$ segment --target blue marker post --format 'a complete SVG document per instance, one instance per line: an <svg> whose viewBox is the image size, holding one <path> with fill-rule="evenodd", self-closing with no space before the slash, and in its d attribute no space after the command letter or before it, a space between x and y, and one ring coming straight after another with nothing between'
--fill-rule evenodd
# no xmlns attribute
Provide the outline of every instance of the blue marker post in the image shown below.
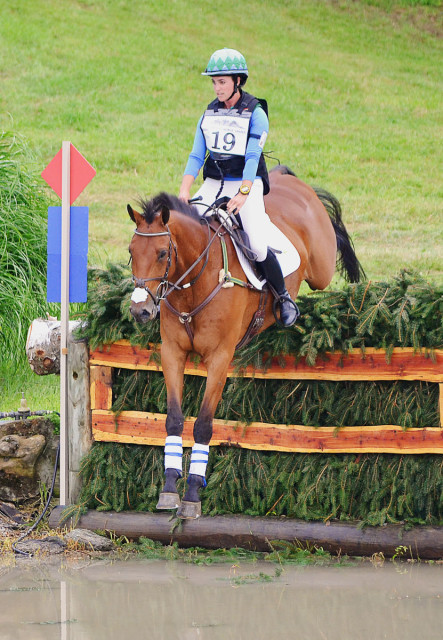
<svg viewBox="0 0 443 640"><path fill-rule="evenodd" d="M69 252L69 302L87 302L87 265L88 243L88 219L89 211L88 207L70 207ZM62 242L62 207L48 207L47 257L47 302L61 302L61 283L62 279L61 270Z"/></svg>
<svg viewBox="0 0 443 640"><path fill-rule="evenodd" d="M48 228L47 301L61 303L60 397L60 505L69 505L69 455L68 420L67 366L69 322L69 302L85 302L87 297L88 207L71 207L72 203L95 175L95 171L71 143L64 141L60 150L42 173L44 179L62 199L62 206L48 208Z"/></svg>

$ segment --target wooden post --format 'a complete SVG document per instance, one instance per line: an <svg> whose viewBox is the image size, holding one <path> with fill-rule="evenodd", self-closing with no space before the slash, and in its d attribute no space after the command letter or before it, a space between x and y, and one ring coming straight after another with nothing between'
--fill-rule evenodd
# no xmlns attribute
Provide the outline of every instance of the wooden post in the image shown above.
<svg viewBox="0 0 443 640"><path fill-rule="evenodd" d="M79 326L79 321L70 321L68 325L68 331L66 347L66 381L65 430L66 436L69 428L69 440L60 443L60 447L66 446L65 458L66 470L63 505L76 503L81 487L79 472L82 457L87 454L92 445L90 383L89 352L87 340L76 340L71 333ZM38 319L33 321L29 330L26 351L31 368L39 375L45 375L49 373L61 373L60 345L61 339L61 322L54 320L48 320ZM103 404L100 408L110 409L112 404L112 392L111 369L103 367L92 367L92 369L103 369L108 386ZM50 367L44 367L47 359L50 363Z"/></svg>
<svg viewBox="0 0 443 640"><path fill-rule="evenodd" d="M112 368L105 366L90 366L90 386L91 408L93 410L110 410L112 406Z"/></svg>
<svg viewBox="0 0 443 640"><path fill-rule="evenodd" d="M92 444L91 417L91 406L89 394L90 381L89 370L89 354L87 342L82 340L75 340L71 334L68 341L67 393L68 399L67 415L69 427L68 470L68 490L67 497L68 503L60 504L76 504L81 486L79 475L81 459L89 450Z"/></svg>

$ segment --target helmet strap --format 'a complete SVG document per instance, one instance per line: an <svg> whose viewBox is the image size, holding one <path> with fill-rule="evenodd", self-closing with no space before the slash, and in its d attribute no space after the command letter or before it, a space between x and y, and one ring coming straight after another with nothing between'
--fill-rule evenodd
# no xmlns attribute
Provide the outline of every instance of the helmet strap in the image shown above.
<svg viewBox="0 0 443 640"><path fill-rule="evenodd" d="M234 87L233 91L227 100L228 101L232 99L232 98L236 93L236 92L240 90L240 85L239 76L233 76L234 82ZM238 81L238 85L237 83Z"/></svg>

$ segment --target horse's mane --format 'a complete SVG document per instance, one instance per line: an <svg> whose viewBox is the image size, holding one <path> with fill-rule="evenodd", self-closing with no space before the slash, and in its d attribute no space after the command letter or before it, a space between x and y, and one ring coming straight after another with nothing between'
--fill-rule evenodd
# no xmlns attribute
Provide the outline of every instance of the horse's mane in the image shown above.
<svg viewBox="0 0 443 640"><path fill-rule="evenodd" d="M142 215L148 224L152 223L157 213L165 206L170 210L176 211L200 221L200 216L195 206L190 205L173 195L163 192L161 192L150 200L141 199L140 204L142 211Z"/></svg>

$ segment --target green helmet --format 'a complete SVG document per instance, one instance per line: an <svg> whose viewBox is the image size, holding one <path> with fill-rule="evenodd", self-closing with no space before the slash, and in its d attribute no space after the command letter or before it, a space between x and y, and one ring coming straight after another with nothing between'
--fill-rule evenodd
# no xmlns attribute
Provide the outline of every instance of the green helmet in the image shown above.
<svg viewBox="0 0 443 640"><path fill-rule="evenodd" d="M202 75L210 76L233 75L237 75L242 74L248 77L248 71L246 61L243 55L238 51L233 49L226 48L215 51L212 55L205 70Z"/></svg>

